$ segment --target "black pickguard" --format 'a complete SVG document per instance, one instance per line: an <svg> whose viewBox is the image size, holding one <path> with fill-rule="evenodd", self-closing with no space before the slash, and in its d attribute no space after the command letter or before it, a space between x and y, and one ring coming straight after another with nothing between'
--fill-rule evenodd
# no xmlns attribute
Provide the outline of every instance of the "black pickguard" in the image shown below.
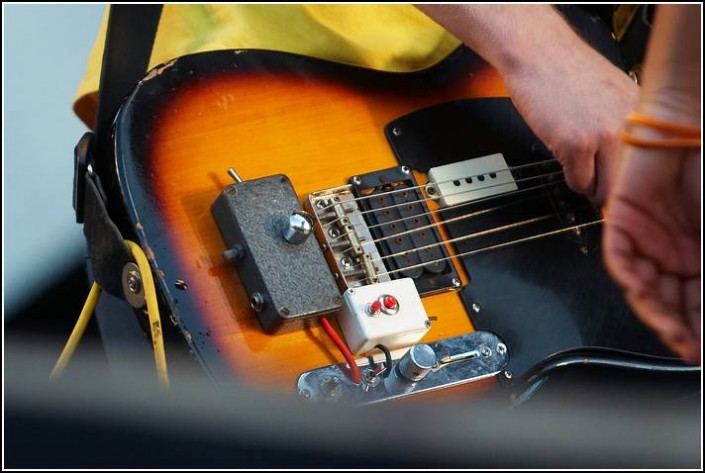
<svg viewBox="0 0 705 473"><path fill-rule="evenodd" d="M494 332L507 342L511 355L508 369L518 378L531 368L553 354L589 347L600 350L613 349L663 357L672 356L652 332L637 320L624 303L621 292L609 278L602 264L600 247L601 229L600 224L580 229L580 235L569 232L463 257L462 262L471 278L471 283L462 290L461 296L476 329ZM508 98L459 100L415 112L388 124L387 135L401 163L425 171L431 167L502 151L510 167L550 159L550 154L524 123ZM463 253L599 219L601 214L586 199L570 191L564 184L556 183L537 190L530 190L442 212L442 218L447 219L479 210L500 207L492 212L447 224L451 239L547 215L554 217L539 222L455 243L457 252ZM535 168L522 169L515 179L556 171L557 166L543 165ZM519 189L539 185L537 181L518 181ZM680 363L675 359L668 358L663 363ZM403 132L392 133L394 128Z"/></svg>

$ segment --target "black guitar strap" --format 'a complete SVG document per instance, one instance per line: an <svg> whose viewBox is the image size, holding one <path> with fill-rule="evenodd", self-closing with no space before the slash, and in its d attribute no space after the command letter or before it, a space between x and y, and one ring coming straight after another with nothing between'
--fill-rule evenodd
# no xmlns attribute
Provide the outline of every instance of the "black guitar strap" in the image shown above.
<svg viewBox="0 0 705 473"><path fill-rule="evenodd" d="M94 278L106 292L122 298L121 272L125 264L132 261L131 253L125 243L116 223L120 224L123 217L117 197L120 193L112 158L110 133L113 120L121 104L145 73L148 66L163 5L124 5L116 4L110 6L109 18L103 57L94 133L86 133L75 148L74 157L74 183L73 202L78 223L84 223L84 233L87 240Z"/></svg>

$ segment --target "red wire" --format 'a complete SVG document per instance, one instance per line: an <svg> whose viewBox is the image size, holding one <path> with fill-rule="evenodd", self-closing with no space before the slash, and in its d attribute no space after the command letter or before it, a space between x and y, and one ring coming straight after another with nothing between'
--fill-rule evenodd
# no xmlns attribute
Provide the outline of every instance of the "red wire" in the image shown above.
<svg viewBox="0 0 705 473"><path fill-rule="evenodd" d="M340 337L333 328L329 321L325 317L321 317L320 321L323 328L326 333L338 348L349 365L350 366L352 379L355 384L359 384L361 381L361 373L359 368L355 362L353 356L345 342Z"/></svg>

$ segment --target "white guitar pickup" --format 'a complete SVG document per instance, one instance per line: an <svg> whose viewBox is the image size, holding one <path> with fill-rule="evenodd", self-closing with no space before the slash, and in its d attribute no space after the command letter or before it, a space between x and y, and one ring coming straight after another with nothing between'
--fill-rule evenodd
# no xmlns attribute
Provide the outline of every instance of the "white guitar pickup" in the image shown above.
<svg viewBox="0 0 705 473"><path fill-rule="evenodd" d="M436 167L430 169L428 174L429 182L426 186L426 193L432 198L438 199L441 206L446 207L518 190L518 187L502 154L494 154Z"/></svg>

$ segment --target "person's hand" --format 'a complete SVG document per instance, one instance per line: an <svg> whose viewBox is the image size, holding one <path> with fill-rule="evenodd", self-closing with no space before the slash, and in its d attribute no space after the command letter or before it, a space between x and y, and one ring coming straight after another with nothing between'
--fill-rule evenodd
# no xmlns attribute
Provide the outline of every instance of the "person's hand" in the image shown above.
<svg viewBox="0 0 705 473"><path fill-rule="evenodd" d="M550 51L541 51L542 57L537 57L532 61L507 70L503 74L504 81L517 108L531 128L563 166L567 183L574 190L586 195L601 204L606 197L619 157L620 140L618 134L626 116L635 106L638 88L628 76L617 68L577 37L573 35L554 45Z"/></svg>
<svg viewBox="0 0 705 473"><path fill-rule="evenodd" d="M444 26L499 71L518 110L533 131L564 166L567 183L575 190L586 194L599 203L606 197L615 162L618 158L618 133L628 112L634 109L639 88L626 75L581 39L551 5L495 5L439 4L428 3L416 6Z"/></svg>
<svg viewBox="0 0 705 473"><path fill-rule="evenodd" d="M700 199L701 149L647 149L627 147L622 165L609 198L604 236L604 257L608 269L616 281L624 288L627 301L640 319L657 333L664 344L686 360L698 364L701 359L700 339L701 335L701 216Z"/></svg>

